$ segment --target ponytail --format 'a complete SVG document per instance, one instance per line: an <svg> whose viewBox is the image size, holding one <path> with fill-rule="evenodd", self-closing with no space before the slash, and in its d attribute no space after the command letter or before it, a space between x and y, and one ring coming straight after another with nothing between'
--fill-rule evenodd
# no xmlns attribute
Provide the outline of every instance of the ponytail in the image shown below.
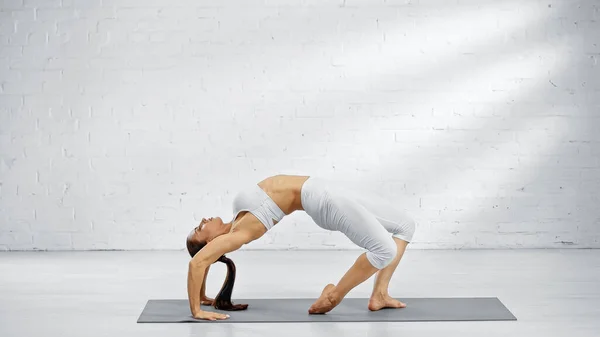
<svg viewBox="0 0 600 337"><path fill-rule="evenodd" d="M227 268L227 274L220 290L215 298L213 306L215 309L229 311L245 310L248 306L248 304L234 304L231 302L231 298L235 282L236 272L236 268L234 262L223 254L217 261L225 264ZM188 252L192 258L208 243L206 242L197 242L188 238L186 241L186 245Z"/></svg>
<svg viewBox="0 0 600 337"><path fill-rule="evenodd" d="M231 301L231 297L235 281L236 273L236 268L234 262L230 259L223 255L217 261L224 263L227 267L227 274L222 286L219 292L215 298L214 307L220 310L232 311L245 310L248 306L248 304L233 304Z"/></svg>

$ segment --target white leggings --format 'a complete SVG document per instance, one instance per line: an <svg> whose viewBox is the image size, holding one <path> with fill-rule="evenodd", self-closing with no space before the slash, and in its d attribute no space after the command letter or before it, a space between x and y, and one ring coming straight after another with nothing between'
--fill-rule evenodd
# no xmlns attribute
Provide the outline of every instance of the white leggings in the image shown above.
<svg viewBox="0 0 600 337"><path fill-rule="evenodd" d="M338 187L333 187L327 180L311 177L302 185L301 200L304 210L315 222L319 226L327 230L338 231L346 235L356 245L367 250L366 257L375 268L382 269L391 263L397 253L397 246L392 236L408 242L411 241L415 231L415 221L406 214L388 202L376 196L361 194Z"/></svg>

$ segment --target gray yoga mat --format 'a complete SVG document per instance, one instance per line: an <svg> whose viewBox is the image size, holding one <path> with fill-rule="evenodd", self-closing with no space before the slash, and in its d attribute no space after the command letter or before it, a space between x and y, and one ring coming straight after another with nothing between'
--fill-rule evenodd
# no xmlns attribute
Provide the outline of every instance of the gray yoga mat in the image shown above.
<svg viewBox="0 0 600 337"><path fill-rule="evenodd" d="M262 323L285 322L398 322L439 321L483 321L516 320L515 316L504 306L498 298L402 298L402 302L407 304L407 308L395 309L385 309L378 311L369 311L367 307L368 299L364 298L345 298L340 304L327 314L315 315L308 315L308 309L316 299L235 299L233 304L249 304L248 310L240 311L220 311L208 306L202 306L203 310L225 313L230 315L229 319L216 321L196 320L191 316L188 300L167 299L163 300L149 300L138 319L137 323L173 323L186 322L209 323L228 323L247 322Z"/></svg>

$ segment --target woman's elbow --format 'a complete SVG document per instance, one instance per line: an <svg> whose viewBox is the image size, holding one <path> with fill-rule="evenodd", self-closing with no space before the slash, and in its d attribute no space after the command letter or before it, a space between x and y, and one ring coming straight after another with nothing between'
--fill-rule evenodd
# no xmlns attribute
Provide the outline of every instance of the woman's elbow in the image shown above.
<svg viewBox="0 0 600 337"><path fill-rule="evenodd" d="M202 270L206 269L210 265L206 259L199 256L196 256L190 260L188 265L190 270Z"/></svg>

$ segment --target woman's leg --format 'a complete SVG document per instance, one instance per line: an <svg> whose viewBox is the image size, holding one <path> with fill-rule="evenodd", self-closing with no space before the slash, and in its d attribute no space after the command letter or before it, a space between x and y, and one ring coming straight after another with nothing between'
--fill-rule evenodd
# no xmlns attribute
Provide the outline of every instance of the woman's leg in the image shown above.
<svg viewBox="0 0 600 337"><path fill-rule="evenodd" d="M319 298L309 309L309 313L326 313L338 305L348 292L369 278L379 270L386 268L397 256L397 245L390 234L373 215L365 208L351 199L340 196L336 196L332 202L331 209L334 216L331 221L334 222L333 227L344 234L356 245L368 251L360 255L353 265L340 280L336 286L332 284L327 285Z"/></svg>
<svg viewBox="0 0 600 337"><path fill-rule="evenodd" d="M339 304L349 291L372 276L375 272L377 275L373 291L368 304L369 310L374 311L380 310L384 308L403 308L407 305L391 297L388 290L390 281L406 249L408 242L394 237L394 240L397 246L397 254L390 264L380 270L374 267L366 258L366 253L361 254L354 264L339 282L336 287L332 284L328 284L323 291L319 299L309 308L309 313L324 313L329 311Z"/></svg>
<svg viewBox="0 0 600 337"><path fill-rule="evenodd" d="M391 298L388 291L390 281L403 256L407 246L414 236L416 225L413 218L393 203L378 196L367 193L358 194L351 192L354 199L368 210L391 235L396 243L398 252L391 264L378 272L373 287L373 293L369 304L369 308L376 309L380 307L404 307L404 304Z"/></svg>
<svg viewBox="0 0 600 337"><path fill-rule="evenodd" d="M379 196L366 193L358 194L355 193L351 195L356 201L370 212L387 231L397 238L407 242L411 242L415 233L416 225L415 221L409 214L393 203L386 200Z"/></svg>
<svg viewBox="0 0 600 337"><path fill-rule="evenodd" d="M405 304L392 298L389 294L389 287L390 281L402 258L409 243L413 238L416 227L416 223L412 217L394 204L377 195L373 195L368 193L358 193L346 190L345 195L352 199L365 208L368 212L372 214L386 231L391 234L396 245L397 249L396 255L391 263L377 272L371 297L369 303L369 310L378 310L384 308L401 308L406 306Z"/></svg>
<svg viewBox="0 0 600 337"><path fill-rule="evenodd" d="M378 270L370 263L366 257L366 253L362 253L359 257L342 278L337 285L329 284L325 287L319 298L313 303L309 309L309 314L322 314L330 311L340 303L349 291L369 278Z"/></svg>
<svg viewBox="0 0 600 337"><path fill-rule="evenodd" d="M395 308L401 308L406 306L405 304L392 298L389 294L389 287L390 281L402 258L409 243L412 239L414 235L416 225L414 220L407 214L391 203L377 196L372 196L362 195L357 197L357 201L372 213L381 224L392 236L397 246L397 254L393 261L386 267L378 272L375 281L369 305L369 310L377 310L390 307Z"/></svg>
<svg viewBox="0 0 600 337"><path fill-rule="evenodd" d="M375 281L372 294L369 303L368 308L373 311L379 310L385 308L403 308L407 305L393 298L389 294L389 283L406 249L408 242L394 237L394 239L397 245L397 254L392 263L378 272Z"/></svg>

